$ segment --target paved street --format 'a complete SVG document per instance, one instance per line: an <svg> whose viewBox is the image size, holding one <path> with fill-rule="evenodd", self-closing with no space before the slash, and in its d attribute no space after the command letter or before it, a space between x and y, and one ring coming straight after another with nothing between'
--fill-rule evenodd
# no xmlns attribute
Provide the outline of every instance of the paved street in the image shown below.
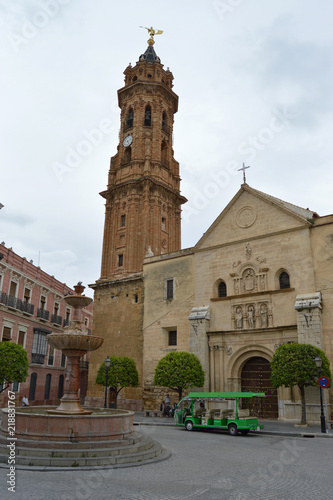
<svg viewBox="0 0 333 500"><path fill-rule="evenodd" d="M169 426L142 425L137 427L139 431L149 434L172 452L171 458L166 461L138 467L108 470L55 472L48 472L17 470L16 494L7 492L5 469L0 469L1 481L1 499L48 500L104 499L121 500L255 500L259 499L272 500L311 500L315 499L328 500L332 499L333 483L332 467L333 453L333 439L328 439L273 436L261 434L232 437L227 434L200 431L188 432L182 429Z"/></svg>

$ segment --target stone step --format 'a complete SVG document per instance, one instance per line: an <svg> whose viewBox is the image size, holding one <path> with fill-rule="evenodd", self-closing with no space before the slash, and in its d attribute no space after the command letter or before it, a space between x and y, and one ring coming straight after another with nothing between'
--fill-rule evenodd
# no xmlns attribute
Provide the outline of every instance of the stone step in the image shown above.
<svg viewBox="0 0 333 500"><path fill-rule="evenodd" d="M24 439L19 439L15 442L18 447L22 443L25 448L50 448L54 450L57 449L63 450L64 448L68 448L72 450L76 449L81 450L83 447L88 450L89 449L93 450L97 448L117 448L129 446L139 443L144 438L141 432L135 432L135 434L131 437L120 439L104 440L96 441L98 440L90 441L53 441L45 439L43 440ZM0 433L0 446L8 444L9 440L4 434Z"/></svg>
<svg viewBox="0 0 333 500"><path fill-rule="evenodd" d="M151 440L151 446L147 449L135 452L113 456L79 457L60 457L38 456L31 450L32 454L29 456L16 455L16 465L34 467L53 467L57 468L68 467L72 468L81 467L113 466L127 464L137 464L155 459L162 454L163 450L162 446L156 441ZM8 457L8 454L3 454L3 448L0 452L0 461L5 462Z"/></svg>
<svg viewBox="0 0 333 500"><path fill-rule="evenodd" d="M73 458L80 458L99 457L104 456L108 457L112 456L125 455L129 453L138 453L147 450L152 446L152 442L151 438L147 437L134 444L125 446L122 444L119 446L110 448L101 446L100 448L86 449L84 443L81 443L81 449L68 447L68 442L63 449L54 449L51 442L43 443L49 445L49 447L33 449L25 446L25 442L22 442L23 446L17 442L16 443L15 452L16 456L26 456L58 458L64 458L68 457ZM6 447L0 442L0 450L5 451Z"/></svg>

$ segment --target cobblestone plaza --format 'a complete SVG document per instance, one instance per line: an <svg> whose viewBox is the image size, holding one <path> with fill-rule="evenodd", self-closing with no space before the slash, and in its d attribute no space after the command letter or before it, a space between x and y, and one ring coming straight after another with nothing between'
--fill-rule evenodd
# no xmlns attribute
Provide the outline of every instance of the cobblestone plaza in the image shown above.
<svg viewBox="0 0 333 500"><path fill-rule="evenodd" d="M138 430L147 434L157 440L173 454L168 460L148 465L107 470L103 469L86 471L78 470L56 472L17 470L16 478L17 482L15 494L7 492L5 472L6 468L1 470L1 499L12 498L30 500L74 500L78 499L147 500L255 500L259 499L280 500L291 500L320 498L324 500L328 500L332 497L333 479L330 469L333 454L332 449L332 439L307 438L276 435L253 434L246 437L240 436L232 437L225 433L191 432L171 426L139 425Z"/></svg>

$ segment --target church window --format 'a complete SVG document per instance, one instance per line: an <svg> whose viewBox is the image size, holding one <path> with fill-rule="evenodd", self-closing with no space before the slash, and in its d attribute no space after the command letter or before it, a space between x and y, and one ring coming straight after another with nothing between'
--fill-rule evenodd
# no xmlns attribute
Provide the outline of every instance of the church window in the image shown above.
<svg viewBox="0 0 333 500"><path fill-rule="evenodd" d="M145 109L144 122L144 126L151 126L151 108L148 104Z"/></svg>
<svg viewBox="0 0 333 500"><path fill-rule="evenodd" d="M161 144L161 161L164 166L168 167L167 156L168 151L167 150L167 145L166 141L163 140Z"/></svg>
<svg viewBox="0 0 333 500"><path fill-rule="evenodd" d="M118 257L118 267L122 267L123 265L123 254L119 254Z"/></svg>
<svg viewBox="0 0 333 500"><path fill-rule="evenodd" d="M177 330L173 330L168 332L168 345L171 346L176 346L177 344Z"/></svg>
<svg viewBox="0 0 333 500"><path fill-rule="evenodd" d="M126 148L124 154L124 163L127 163L131 161L131 155L132 151L130 146Z"/></svg>
<svg viewBox="0 0 333 500"><path fill-rule="evenodd" d="M227 289L226 285L224 281L221 281L218 286L218 297L226 297L227 295Z"/></svg>
<svg viewBox="0 0 333 500"><path fill-rule="evenodd" d="M279 279L279 285L280 289L286 289L290 288L290 281L289 274L286 272L284 271L280 274Z"/></svg>
<svg viewBox="0 0 333 500"><path fill-rule="evenodd" d="M137 76L135 76L132 78L132 82L138 81L137 80Z"/></svg>
<svg viewBox="0 0 333 500"><path fill-rule="evenodd" d="M127 114L125 124L125 130L126 130L133 127L134 116L134 112L132 108L130 108Z"/></svg>
<svg viewBox="0 0 333 500"><path fill-rule="evenodd" d="M121 216L121 227L125 227L126 221L126 215L124 214L122 215Z"/></svg>
<svg viewBox="0 0 333 500"><path fill-rule="evenodd" d="M165 282L165 298L168 300L170 300L174 298L174 280L172 279L167 279Z"/></svg>
<svg viewBox="0 0 333 500"><path fill-rule="evenodd" d="M165 232L166 228L166 218L164 217L162 217L162 230L164 230Z"/></svg>
<svg viewBox="0 0 333 500"><path fill-rule="evenodd" d="M165 111L163 111L162 118L162 130L168 134L170 133L170 128L168 124L167 115Z"/></svg>

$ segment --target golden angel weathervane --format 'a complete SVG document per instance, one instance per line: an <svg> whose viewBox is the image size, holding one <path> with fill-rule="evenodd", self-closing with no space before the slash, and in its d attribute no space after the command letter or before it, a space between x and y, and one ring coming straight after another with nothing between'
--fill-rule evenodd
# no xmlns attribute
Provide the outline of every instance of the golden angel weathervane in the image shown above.
<svg viewBox="0 0 333 500"><path fill-rule="evenodd" d="M149 28L141 26L139 27L142 28L147 29L148 32L150 36L149 40L147 41L149 45L153 45L155 42L153 37L155 36L153 35L159 35L163 33L163 30L154 30L153 27Z"/></svg>

